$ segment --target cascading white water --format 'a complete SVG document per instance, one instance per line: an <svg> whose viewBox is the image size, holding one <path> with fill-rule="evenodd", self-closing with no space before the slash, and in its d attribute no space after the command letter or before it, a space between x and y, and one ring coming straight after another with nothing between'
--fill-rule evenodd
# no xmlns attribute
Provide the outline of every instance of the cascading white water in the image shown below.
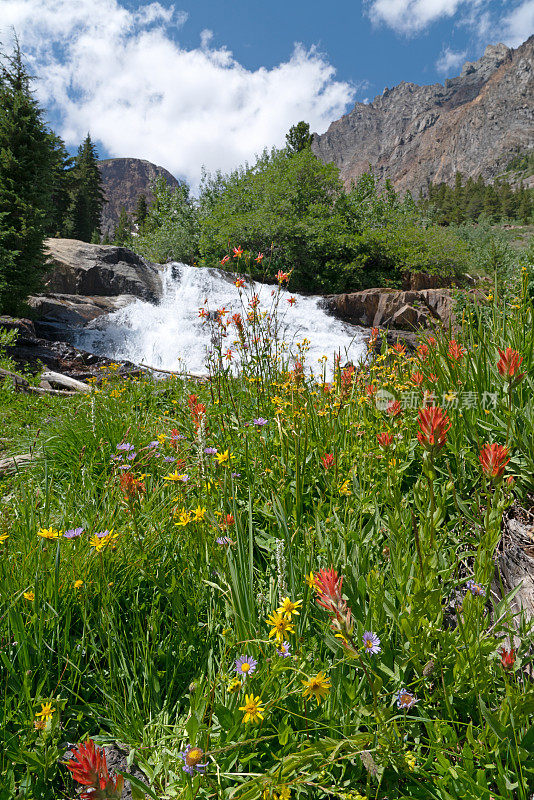
<svg viewBox="0 0 534 800"><path fill-rule="evenodd" d="M206 373L205 361L210 345L210 331L198 314L199 308L207 302L211 311L223 307L232 312L242 312L238 290L234 283L236 276L219 270L193 267L178 263L169 263L162 270L163 290L161 301L156 304L138 300L119 310L90 324L77 334L75 344L80 348L118 360L126 360L168 370L186 371L195 374ZM328 356L329 373L336 354L340 354L342 364L349 359L355 364L365 352L364 333L361 329L346 324L328 315L319 305L320 298L303 296L284 292L280 307L283 318L284 339L292 350L294 345L305 338L310 341L306 362L308 367L318 372L318 358ZM273 286L257 283L249 283L247 293L255 292L260 298L260 308L270 307ZM286 299L292 296L297 300L293 306L287 305Z"/></svg>

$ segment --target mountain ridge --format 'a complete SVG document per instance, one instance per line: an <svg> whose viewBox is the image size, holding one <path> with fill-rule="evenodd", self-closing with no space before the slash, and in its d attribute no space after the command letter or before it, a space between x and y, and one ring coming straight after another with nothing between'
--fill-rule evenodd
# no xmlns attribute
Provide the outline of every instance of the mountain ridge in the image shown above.
<svg viewBox="0 0 534 800"><path fill-rule="evenodd" d="M351 111L332 123L324 134L313 134L312 149L322 161L336 163L347 187L371 166L381 184L388 178L399 191L424 192L430 182L452 182L457 171L471 177L494 178L515 154L534 148L534 35L514 50L503 44L489 45L480 60L465 63L459 76L435 84L423 86L403 81L393 88L387 88L370 103L356 103Z"/></svg>

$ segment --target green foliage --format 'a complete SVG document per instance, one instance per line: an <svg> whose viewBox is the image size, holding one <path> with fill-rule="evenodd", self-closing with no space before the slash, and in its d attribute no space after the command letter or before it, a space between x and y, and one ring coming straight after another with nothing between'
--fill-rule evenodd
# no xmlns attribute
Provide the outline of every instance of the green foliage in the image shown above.
<svg viewBox="0 0 534 800"><path fill-rule="evenodd" d="M156 180L152 188L154 199L149 207L139 232L132 245L139 254L153 261L164 263L170 261L177 261L190 264L194 262L198 249L198 223L197 212L191 199L188 186L184 183L175 188L168 185L164 177L160 176Z"/></svg>
<svg viewBox="0 0 534 800"><path fill-rule="evenodd" d="M120 246L130 246L132 238L131 232L132 228L132 222L125 209L122 205L118 223L114 230L112 238L112 244Z"/></svg>
<svg viewBox="0 0 534 800"><path fill-rule="evenodd" d="M286 135L286 149L288 153L292 155L310 147L312 142L313 136L310 132L310 128L309 124L301 120L299 123L291 127L289 131Z"/></svg>
<svg viewBox="0 0 534 800"><path fill-rule="evenodd" d="M284 151L265 152L254 166L237 170L226 176L205 177L200 194L200 251L204 264L215 265L232 246L240 245L251 254L268 253L269 257L254 274L273 278L279 269L292 269L292 284L295 289L313 292L341 292L381 285L398 285L406 271L426 271L449 278L466 268L466 250L454 236L441 231L435 226L425 227L410 195L401 201L389 185L381 192L371 174L363 175L349 192L344 192L336 165L321 163L307 147L291 155Z"/></svg>
<svg viewBox="0 0 534 800"><path fill-rule="evenodd" d="M54 185L53 169L57 159L57 140L50 134L43 120L43 114L32 94L30 77L23 62L22 55L16 42L13 53L2 57L0 65L0 311L15 314L20 311L27 296L39 288L41 276L46 269L43 243L47 222L52 212Z"/></svg>
<svg viewBox="0 0 534 800"><path fill-rule="evenodd" d="M98 164L98 156L96 148L88 133L83 143L79 146L70 178L71 182L70 204L65 225L65 230L69 237L88 242L100 240L100 218L105 199L102 187L102 179Z"/></svg>
<svg viewBox="0 0 534 800"><path fill-rule="evenodd" d="M505 292L471 305L467 294L454 350L447 334L439 333L410 357L389 347L358 367L308 375L292 359L305 360L305 344L290 355L281 344L275 316L285 304L285 289L275 289L271 307L258 307L245 284L236 289L244 305L239 319L225 311L205 316L214 345L208 381L120 379L110 367L91 394L69 398L12 397L4 432L21 452L34 451L34 464L11 479L0 522L0 679L5 690L0 731L0 785L9 799L75 797L75 789L61 761L65 740L125 741L150 782L150 797L246 799L301 797L367 798L528 800L534 789L534 693L526 676L532 665L532 624L514 615L510 597L499 599L489 590L504 512L527 503L533 491L534 310L528 296L527 267L513 275ZM430 453L419 440L418 410L426 391L434 393L452 422L442 449ZM320 605L309 574L333 566L343 578L335 615ZM299 603L286 636L291 654L281 657L266 620L287 597ZM482 471L478 454L484 441L509 446L511 458L502 475L490 477ZM513 347L523 357L518 380L510 384L497 368L498 348ZM187 743L205 750L206 774L185 774L182 753ZM403 401L406 391L417 397L394 416L372 400L378 388ZM327 681L323 699L304 698L304 684L321 671ZM263 720L245 723L243 709L250 694L261 699ZM235 374L224 357L229 344L242 355L243 374ZM235 660L244 655L257 661L256 670L237 676ZM365 630L380 636L380 650L370 654L362 644ZM505 670L500 651L515 636L515 661ZM402 688L418 699L411 708L400 708L397 697ZM20 434L29 401L35 408L31 429ZM47 702L54 710L43 726L36 715ZM377 446L378 433L391 434L387 447ZM60 533L79 526L84 532L67 539Z"/></svg>
<svg viewBox="0 0 534 800"><path fill-rule="evenodd" d="M148 212L148 206L146 197L144 194L140 194L138 199L135 212L134 213L134 220L139 228L143 225L146 219Z"/></svg>
<svg viewBox="0 0 534 800"><path fill-rule="evenodd" d="M482 215L492 222L509 221L517 221L527 225L533 221L534 207L534 193L532 189L526 189L521 182L518 188L512 188L511 184L503 178L499 178L492 183L485 183L482 176L475 180L471 177L466 180L461 174L456 173L454 187L444 183L430 185L427 198L420 198L420 204L423 209L432 211L435 221L441 225L457 224L478 221Z"/></svg>

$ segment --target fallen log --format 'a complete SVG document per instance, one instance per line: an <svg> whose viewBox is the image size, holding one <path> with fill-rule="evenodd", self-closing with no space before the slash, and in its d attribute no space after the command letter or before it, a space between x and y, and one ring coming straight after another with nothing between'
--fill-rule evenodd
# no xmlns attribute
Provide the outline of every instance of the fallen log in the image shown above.
<svg viewBox="0 0 534 800"><path fill-rule="evenodd" d="M510 604L514 617L518 618L522 614L527 621L534 619L534 525L525 523L524 516L528 513L514 505L505 519L501 552L497 553L497 566L499 576L506 594L518 589Z"/></svg>
<svg viewBox="0 0 534 800"><path fill-rule="evenodd" d="M0 377L10 378L13 382L14 387L22 391L26 391L30 385L27 379L22 376L18 374L2 368L0 368Z"/></svg>
<svg viewBox="0 0 534 800"><path fill-rule="evenodd" d="M4 459L0 459L0 476L17 472L20 468L29 464L32 460L32 455L29 453L15 456Z"/></svg>
<svg viewBox="0 0 534 800"><path fill-rule="evenodd" d="M41 374L40 388L50 392L52 383L71 390L88 393L91 392L91 386L83 382L57 372L50 371L46 371Z"/></svg>

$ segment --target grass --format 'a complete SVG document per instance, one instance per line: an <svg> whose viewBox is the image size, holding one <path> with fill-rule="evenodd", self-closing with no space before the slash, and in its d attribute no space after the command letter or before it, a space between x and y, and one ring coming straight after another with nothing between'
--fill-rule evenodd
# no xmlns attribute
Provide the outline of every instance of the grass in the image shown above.
<svg viewBox="0 0 534 800"><path fill-rule="evenodd" d="M4 431L14 452L35 452L33 465L8 479L1 521L0 672L4 699L0 726L0 799L74 797L74 782L61 761L69 741L125 741L148 778L151 798L404 798L528 800L534 789L531 623L513 618L507 599L489 592L503 514L514 501L528 508L533 491L534 320L526 268L476 307L466 303L460 332L424 337L415 355L394 348L372 353L361 369L337 368L330 380L319 363L312 378L305 370L305 342L296 361L288 362L275 321L284 292L276 293L272 309L259 309L241 286L242 316L208 315L215 339L208 381L121 379L110 369L89 396L66 399L27 398L3 388ZM443 447L426 440L418 412L433 396L447 417L442 424ZM499 348L516 350L524 360L509 381L498 371ZM503 467L479 459L484 444L498 444ZM242 373L232 372L228 349L244 358ZM238 673L235 661L242 656L256 668ZM198 763L187 746L203 750ZM297 607L288 615L286 598Z"/></svg>

